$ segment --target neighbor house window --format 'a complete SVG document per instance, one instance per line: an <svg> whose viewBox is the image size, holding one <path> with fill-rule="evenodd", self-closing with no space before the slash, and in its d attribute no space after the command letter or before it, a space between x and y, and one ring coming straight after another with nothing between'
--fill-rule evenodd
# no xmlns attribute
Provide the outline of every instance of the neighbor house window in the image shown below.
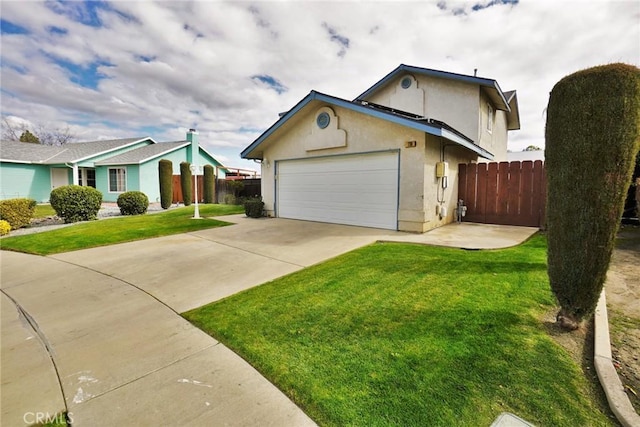
<svg viewBox="0 0 640 427"><path fill-rule="evenodd" d="M87 169L86 172L86 185L90 187L96 188L96 178L95 169Z"/></svg>
<svg viewBox="0 0 640 427"><path fill-rule="evenodd" d="M109 192L126 192L126 168L108 168L109 180Z"/></svg>
<svg viewBox="0 0 640 427"><path fill-rule="evenodd" d="M487 116L487 131L490 132L492 131L492 126L494 118L494 111L491 105L489 104L487 104L488 115Z"/></svg>
<svg viewBox="0 0 640 427"><path fill-rule="evenodd" d="M91 187L96 188L95 169L86 169L82 168L84 169L79 169L79 185L83 186L87 186Z"/></svg>

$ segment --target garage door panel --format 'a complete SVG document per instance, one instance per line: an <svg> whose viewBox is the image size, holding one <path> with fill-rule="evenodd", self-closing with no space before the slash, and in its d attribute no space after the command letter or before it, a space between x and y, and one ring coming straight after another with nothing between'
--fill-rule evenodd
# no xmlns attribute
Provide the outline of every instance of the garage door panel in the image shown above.
<svg viewBox="0 0 640 427"><path fill-rule="evenodd" d="M359 155L341 156L278 162L277 205L278 216L288 218L393 229L397 229L398 173L398 152L386 152Z"/></svg>
<svg viewBox="0 0 640 427"><path fill-rule="evenodd" d="M316 185L301 190L294 188L281 187L280 203L288 200L304 202L306 200L340 201L344 200L349 201L353 201L356 197L362 202L375 202L379 204L384 204L391 203L395 205L397 191L396 187L377 185L376 191L365 191L355 186L337 185L332 187L329 193L323 189L321 185Z"/></svg>

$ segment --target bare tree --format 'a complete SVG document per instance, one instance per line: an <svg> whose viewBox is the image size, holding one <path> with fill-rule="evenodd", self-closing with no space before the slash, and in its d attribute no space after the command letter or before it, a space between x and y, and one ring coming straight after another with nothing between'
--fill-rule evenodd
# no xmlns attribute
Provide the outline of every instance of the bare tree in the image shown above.
<svg viewBox="0 0 640 427"><path fill-rule="evenodd" d="M40 140L41 144L48 145L62 145L72 141L75 139L75 135L71 131L68 125L63 128L59 128L51 129L41 124L37 124L34 133Z"/></svg>
<svg viewBox="0 0 640 427"><path fill-rule="evenodd" d="M8 120L6 116L3 116L1 126L2 124L2 140L19 141L21 135L26 129L21 129L21 127L12 125Z"/></svg>
<svg viewBox="0 0 640 427"><path fill-rule="evenodd" d="M56 128L38 123L34 125L34 128L31 132L28 128L27 123L23 122L18 124L14 123L7 118L7 116L3 116L1 124L2 126L2 139L4 140L21 141L20 137L28 131L34 135L41 144L46 145L62 145L74 140L75 136L71 131L68 125L63 128Z"/></svg>

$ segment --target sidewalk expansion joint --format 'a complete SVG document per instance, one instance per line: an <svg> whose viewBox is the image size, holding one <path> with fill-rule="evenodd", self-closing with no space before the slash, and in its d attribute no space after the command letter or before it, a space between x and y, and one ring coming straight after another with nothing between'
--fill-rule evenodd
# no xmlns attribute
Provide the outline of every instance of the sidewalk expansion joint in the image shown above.
<svg viewBox="0 0 640 427"><path fill-rule="evenodd" d="M197 234L194 234L197 232L189 232L188 234L194 237L210 242L245 252L271 260L276 261L294 266L301 268L306 268L307 266L288 261L265 255L261 253L252 251L247 249L218 241L213 239L207 238Z"/></svg>
<svg viewBox="0 0 640 427"><path fill-rule="evenodd" d="M48 258L84 269L99 274L99 275L111 278L138 290L150 297L174 313L182 318L181 314L169 305L152 294L144 289L134 284L112 274L108 274L93 268L75 263L73 262L56 258L46 257Z"/></svg>

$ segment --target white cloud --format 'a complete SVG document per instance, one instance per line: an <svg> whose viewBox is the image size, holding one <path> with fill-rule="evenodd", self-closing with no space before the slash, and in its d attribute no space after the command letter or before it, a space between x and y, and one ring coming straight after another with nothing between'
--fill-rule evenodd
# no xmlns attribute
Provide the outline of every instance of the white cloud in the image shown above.
<svg viewBox="0 0 640 427"><path fill-rule="evenodd" d="M227 158L230 165L247 166L238 153L277 119L277 113L288 110L313 89L347 99L354 98L401 63L467 74L477 68L479 76L496 79L504 90L518 89L522 130L510 133L510 149L518 150L530 145L544 145L544 112L550 91L557 80L579 69L610 62L640 63L640 2L595 0L579 2L563 1L523 1L515 5L496 4L473 13L473 4L487 5L491 2L446 1L439 9L437 2L394 1L390 2L230 2L208 1L113 2L104 7L75 2L56 6L65 10L58 14L41 2L2 1L3 19L29 30L28 34L2 34L2 113L34 122L68 123L82 140L132 136L157 128L152 135L158 141L183 139L186 128L198 127L202 143L213 153ZM103 77L94 89L73 82L79 70L95 66ZM257 82L254 76L269 76L286 88L279 95L271 84ZM61 60L80 68L69 70L55 61ZM99 19L101 26L85 25ZM465 14L453 14L453 10L465 10Z"/></svg>

